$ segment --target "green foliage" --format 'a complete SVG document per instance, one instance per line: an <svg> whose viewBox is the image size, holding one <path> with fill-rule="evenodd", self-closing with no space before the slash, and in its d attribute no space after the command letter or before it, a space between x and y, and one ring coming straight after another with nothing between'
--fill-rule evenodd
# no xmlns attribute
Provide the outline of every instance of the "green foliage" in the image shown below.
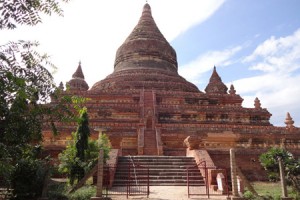
<svg viewBox="0 0 300 200"><path fill-rule="evenodd" d="M28 151L34 150L36 145L40 143L42 139L42 126L51 126L55 132L54 121L61 121L68 117L71 117L71 113L68 108L68 101L62 98L57 100L56 105L44 105L49 101L50 97L57 98L56 94L60 92L54 84L52 76L46 67L52 67L46 55L39 55L35 49L39 46L36 43L20 41L15 43L12 42L6 45L0 46L0 134L0 176L9 188L12 184L11 176L18 169L17 163L26 157L26 161L31 159L34 161L38 158L33 154L28 154Z"/></svg>
<svg viewBox="0 0 300 200"><path fill-rule="evenodd" d="M56 183L49 186L48 195L49 200L84 200L89 199L96 194L96 188L95 186L87 185L77 190L73 193L68 193L68 191L70 188L64 183Z"/></svg>
<svg viewBox="0 0 300 200"><path fill-rule="evenodd" d="M0 46L0 152L0 177L8 189L10 187L14 189L15 199L35 199L40 193L43 186L45 175L45 162L39 159L41 148L35 145L40 143L42 139L42 126L50 126L56 135L57 132L54 123L56 121L61 121L72 117L67 104L72 101L62 98L58 98L59 89L54 85L53 78L48 69L56 67L50 62L48 54L41 54L37 51L39 43L21 40L16 42L9 42ZM16 28L17 24L34 25L41 22L40 14L43 13L50 15L52 12L62 16L61 2L54 0L34 0L30 1L16 0L10 0L6 1L0 0L0 29L11 29ZM49 102L50 96L58 101L52 105L44 105ZM66 2L69 0L61 0Z"/></svg>
<svg viewBox="0 0 300 200"><path fill-rule="evenodd" d="M10 1L4 0L6 1L1 1L1 6L0 8L1 12L0 25L0 29L12 29L16 28L17 24L23 24L32 26L41 23L41 19L40 15L41 13L49 15L53 13L63 16L63 12L61 8L61 1L67 2L69 0L60 0L62 1L54 0L34 0L28 1L18 0Z"/></svg>
<svg viewBox="0 0 300 200"><path fill-rule="evenodd" d="M52 76L46 68L49 65L48 56L39 55L35 50L39 44L21 41L15 43L10 42L9 44L0 46L0 106L0 130L3 134L1 139L9 140L11 142L26 143L32 139L41 139L41 123L43 119L42 114L46 113L48 108L39 104L44 103L49 99L50 95L55 89Z"/></svg>
<svg viewBox="0 0 300 200"><path fill-rule="evenodd" d="M74 140L71 140L68 145L67 145L65 150L61 153L59 155L60 164L59 165L59 172L64 173L64 174L67 173L67 174L70 173L72 166L75 165L76 151L75 143ZM75 133L72 133L72 138L75 138Z"/></svg>
<svg viewBox="0 0 300 200"><path fill-rule="evenodd" d="M269 181L274 182L280 181L279 173L277 172L269 171L268 173L268 177Z"/></svg>
<svg viewBox="0 0 300 200"><path fill-rule="evenodd" d="M279 179L279 170L278 159L281 158L284 166L284 171L286 176L287 182L288 183L293 186L293 187L299 194L300 190L300 160L295 159L291 153L284 149L278 148L271 148L265 153L260 156L259 160L260 160L261 164L267 171L270 179L274 181L280 180Z"/></svg>
<svg viewBox="0 0 300 200"><path fill-rule="evenodd" d="M80 119L83 113L87 111L84 105L88 100L89 100L91 99L87 98L81 96L77 96L75 95L70 97L71 99L72 104L75 110L79 113L79 117L77 119L78 123L80 123L81 119Z"/></svg>
<svg viewBox="0 0 300 200"><path fill-rule="evenodd" d="M109 139L106 134L101 134L99 138L99 143L100 149L103 149L104 155L104 163L106 163L106 162L109 158L109 153L111 149L111 147Z"/></svg>
<svg viewBox="0 0 300 200"><path fill-rule="evenodd" d="M80 111L80 117L79 117L77 130L75 134L76 139L76 157L77 157L81 160L79 161L84 161L85 159L85 151L88 147L88 139L90 135L90 132L88 118L87 110L85 107L81 110Z"/></svg>
<svg viewBox="0 0 300 200"><path fill-rule="evenodd" d="M96 187L94 186L85 186L70 194L69 196L69 200L84 200L89 199L94 196L95 196L96 192Z"/></svg>
<svg viewBox="0 0 300 200"><path fill-rule="evenodd" d="M63 173L67 173L69 180L71 185L83 178L85 173L89 171L93 167L97 161L99 149L102 148L104 149L105 160L107 160L110 149L109 145L109 141L106 135L101 136L98 141L94 141L89 139L90 133L88 117L87 108L82 106L88 99L82 97L74 96L71 98L75 110L79 113L79 117L77 119L78 126L76 132L71 134L73 139L67 146L66 150L62 152L59 156L60 163L59 167L59 171Z"/></svg>
<svg viewBox="0 0 300 200"><path fill-rule="evenodd" d="M261 164L266 170L279 173L278 157L279 159L280 157L283 161L283 162L285 165L293 162L294 159L292 154L284 149L280 148L271 148L265 153L260 155L259 159L261 163Z"/></svg>
<svg viewBox="0 0 300 200"><path fill-rule="evenodd" d="M11 176L11 182L13 190L13 193L15 197L12 199L20 200L31 199L29 200L36 198L40 196L42 192L44 181L46 173L46 168L45 163L38 159L34 159L28 158L30 159L22 159L17 162L14 170Z"/></svg>
<svg viewBox="0 0 300 200"><path fill-rule="evenodd" d="M68 189L69 189L65 183L53 183L49 186L48 191L48 192L47 196L49 200L67 200L69 199L66 193L67 193Z"/></svg>
<svg viewBox="0 0 300 200"><path fill-rule="evenodd" d="M87 110L85 107L79 111L80 116L78 120L78 125L77 130L75 133L75 142L76 152L75 161L75 165L72 166L71 171L71 177L75 176L78 181L83 178L85 173L84 169L85 161L86 161L85 156L85 152L88 148L88 140L90 135L90 131L88 123L88 119ZM71 183L73 183L73 179L71 179Z"/></svg>
<svg viewBox="0 0 300 200"><path fill-rule="evenodd" d="M63 152L59 154L59 158L60 162L59 167L59 171L62 173L67 174L68 178L69 178L70 184L74 184L74 182L78 181L80 178L77 173L78 168L83 169L85 173L92 169L92 168L97 162L100 148L104 149L104 163L109 157L110 147L110 143L108 137L104 134L101 135L98 140L95 140L89 139L88 143L88 147L85 151L85 160L83 161L78 158L76 152L76 143L75 141L76 135L74 132L72 135L73 140L70 141L66 148Z"/></svg>
<svg viewBox="0 0 300 200"><path fill-rule="evenodd" d="M250 200L255 200L256 198L254 194L249 191L247 191L243 194L245 199Z"/></svg>
<svg viewBox="0 0 300 200"><path fill-rule="evenodd" d="M10 170L9 171L5 178L8 187L12 188L13 190L14 199L23 199L21 200L30 199L34 199L40 195L42 191L45 177L48 170L47 163L47 159L43 160L38 159L42 150L40 146L34 146L28 145L23 148L22 156L19 159L15 161L13 166L10 162L8 165Z"/></svg>

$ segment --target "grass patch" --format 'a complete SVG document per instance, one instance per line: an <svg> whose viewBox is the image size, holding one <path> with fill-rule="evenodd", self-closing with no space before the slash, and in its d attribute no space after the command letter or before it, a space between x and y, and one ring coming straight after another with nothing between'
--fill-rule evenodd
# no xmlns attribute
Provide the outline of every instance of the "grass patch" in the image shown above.
<svg viewBox="0 0 300 200"><path fill-rule="evenodd" d="M279 182L251 182L252 185L258 194L266 199L274 199L276 200L281 198L282 194L281 187L281 183ZM295 199L300 199L296 194L291 187L288 187L288 195L289 197L293 197ZM253 198L248 198L251 199Z"/></svg>
<svg viewBox="0 0 300 200"><path fill-rule="evenodd" d="M255 182L252 184L257 193L262 196L281 196L281 189L280 182Z"/></svg>

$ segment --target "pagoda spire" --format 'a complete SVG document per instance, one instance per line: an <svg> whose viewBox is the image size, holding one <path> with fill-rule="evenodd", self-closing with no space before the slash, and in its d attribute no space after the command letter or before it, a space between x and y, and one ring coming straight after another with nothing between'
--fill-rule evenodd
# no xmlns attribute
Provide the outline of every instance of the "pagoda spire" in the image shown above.
<svg viewBox="0 0 300 200"><path fill-rule="evenodd" d="M289 112L287 112L286 119L285 120L286 128L294 128L294 122L292 117L291 117Z"/></svg>
<svg viewBox="0 0 300 200"><path fill-rule="evenodd" d="M77 69L73 75L72 74L72 78L79 78L84 79L85 78L81 67L81 62L80 60L77 68Z"/></svg>
<svg viewBox="0 0 300 200"><path fill-rule="evenodd" d="M229 92L229 94L234 95L236 94L236 91L233 84L231 84Z"/></svg>
<svg viewBox="0 0 300 200"><path fill-rule="evenodd" d="M64 86L62 81L61 81L58 88L61 90L64 90Z"/></svg>
<svg viewBox="0 0 300 200"><path fill-rule="evenodd" d="M114 67L115 72L123 70L134 69L157 69L177 73L178 66L177 61L176 52L168 42L160 31L155 22L152 16L150 4L146 3L143 7L142 14L137 24L122 45L118 49L116 55Z"/></svg>
<svg viewBox="0 0 300 200"><path fill-rule="evenodd" d="M214 66L213 71L208 84L206 88L205 89L206 93L224 94L227 94L227 90L228 90L227 86L223 83L221 78L217 72L216 67L217 66Z"/></svg>
<svg viewBox="0 0 300 200"><path fill-rule="evenodd" d="M259 99L258 98L257 96L254 101L254 105L256 109L261 109L261 104Z"/></svg>
<svg viewBox="0 0 300 200"><path fill-rule="evenodd" d="M72 76L72 79L68 82L67 83L67 84L70 88L70 90L88 90L89 88L89 87L85 80L83 79L85 78L83 73L81 65L81 61L80 60L77 68L75 72Z"/></svg>

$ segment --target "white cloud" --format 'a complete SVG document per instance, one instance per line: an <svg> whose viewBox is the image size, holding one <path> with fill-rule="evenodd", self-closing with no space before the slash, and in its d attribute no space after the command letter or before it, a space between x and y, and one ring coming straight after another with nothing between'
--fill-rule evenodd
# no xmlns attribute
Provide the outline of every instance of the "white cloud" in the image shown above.
<svg viewBox="0 0 300 200"><path fill-rule="evenodd" d="M278 38L278 39L273 36L268 39L258 46L251 55L247 56L244 60L244 63L251 63L250 69L255 70L259 70L265 72L273 72L288 73L300 68L300 28L292 34L293 35Z"/></svg>
<svg viewBox="0 0 300 200"><path fill-rule="evenodd" d="M250 70L258 70L264 73L261 75L255 76L234 81L233 83L237 91L244 99L243 105L247 107L253 107L255 97L257 97L261 100L262 106L268 109L273 115L272 120L275 125L284 125L285 113L290 112L295 121L295 125L300 126L300 118L299 114L300 110L300 89L299 85L300 81L300 75L296 70L300 68L300 28L290 35L285 37L276 38L273 36L266 40L255 49L252 54L243 59L243 64L248 64Z"/></svg>
<svg viewBox="0 0 300 200"><path fill-rule="evenodd" d="M266 74L268 75L257 76L249 78L246 78L234 81L233 83L236 89L239 94L244 94L248 95L249 102L245 100L244 105L248 107L253 107L253 103L256 96L263 101L267 105L269 105L264 107L273 107L292 104L299 102L300 96L300 87L297 86L300 81L300 75L292 77L288 76L282 76L279 74Z"/></svg>
<svg viewBox="0 0 300 200"><path fill-rule="evenodd" d="M218 66L222 67L227 66L233 63L232 58L232 57L244 47L241 46L237 46L235 47L226 49L222 51L214 51L208 52L199 56L194 60L187 64L182 66L179 68L179 72L182 76L187 78L190 81L194 83L198 81L197 80L201 74L211 70L213 66Z"/></svg>
<svg viewBox="0 0 300 200"><path fill-rule="evenodd" d="M254 77L247 79L238 80L233 82L234 85L237 91L244 99L243 106L248 107L254 107L254 100L257 96L260 100L263 108L267 108L270 113L273 114L271 121L274 125L278 125L283 126L286 113L290 112L295 121L295 125L300 126L300 115L299 117L300 106L299 102L300 98L300 88L298 85L300 81L300 75L293 77L285 77L278 75L273 74L273 75L262 76Z"/></svg>
<svg viewBox="0 0 300 200"><path fill-rule="evenodd" d="M142 12L145 1L137 0L112 0L106 1L91 0L87 1L71 1L64 6L64 18L53 16L44 18L44 23L34 27L22 27L12 31L0 31L0 43L2 44L9 40L24 39L38 40L41 44L41 48L46 52L52 56L52 60L58 67L57 73L54 75L57 82L70 80L77 67L79 59L81 60L84 74L90 87L96 82L104 78L113 71L113 67L116 50L123 42L137 23ZM196 24L204 21L210 16L223 4L225 0L189 0L189 2L182 0L163 0L151 0L149 3L152 9L152 14L159 28L168 41L170 41L180 34Z"/></svg>

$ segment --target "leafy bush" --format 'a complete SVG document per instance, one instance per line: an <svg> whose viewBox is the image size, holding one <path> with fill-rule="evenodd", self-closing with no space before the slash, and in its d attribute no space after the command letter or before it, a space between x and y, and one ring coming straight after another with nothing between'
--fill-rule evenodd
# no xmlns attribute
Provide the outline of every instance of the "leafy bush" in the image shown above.
<svg viewBox="0 0 300 200"><path fill-rule="evenodd" d="M66 192L68 189L67 185L64 183L58 183L54 184L51 184L48 188L48 199L51 200L68 200L68 198L66 194Z"/></svg>
<svg viewBox="0 0 300 200"><path fill-rule="evenodd" d="M270 148L266 153L262 154L261 154L259 159L261 163L262 166L267 170L269 177L271 181L275 181L279 180L279 157L282 161L284 166L284 172L286 176L287 182L288 184L292 185L295 190L299 193L300 193L300 161L299 159L295 159L291 153L284 149L280 148Z"/></svg>
<svg viewBox="0 0 300 200"><path fill-rule="evenodd" d="M273 182L277 182L280 181L280 178L278 173L276 172L268 172L268 177L269 181Z"/></svg>
<svg viewBox="0 0 300 200"><path fill-rule="evenodd" d="M69 200L85 200L89 199L94 196L96 195L96 187L94 186L87 186L83 187L79 189L73 193L69 195L68 194Z"/></svg>
<svg viewBox="0 0 300 200"><path fill-rule="evenodd" d="M249 191L246 191L244 194L244 198L248 200L254 200L255 199L255 195Z"/></svg>
<svg viewBox="0 0 300 200"><path fill-rule="evenodd" d="M100 139L99 143L100 149L103 149L104 153L104 163L106 163L106 162L109 158L109 152L111 151L111 147L109 139L106 134L102 134L100 137Z"/></svg>
<svg viewBox="0 0 300 200"><path fill-rule="evenodd" d="M22 159L17 162L17 163L11 176L11 183L15 200L22 200L29 199L31 200L36 198L40 196L42 192L45 178L46 174L46 169L45 165L42 161L38 160L30 159Z"/></svg>
<svg viewBox="0 0 300 200"><path fill-rule="evenodd" d="M100 148L104 149L104 163L109 158L110 144L108 137L104 134L102 134L99 138L98 140L94 140L90 139L88 141L88 146L86 150L85 151L85 161L81 161L80 159L76 157L76 147L75 140L70 141L66 148L59 156L60 163L58 171L67 175L71 184L73 184L74 180L76 180L76 177L74 177L74 171L77 170L76 166L79 166L82 170L83 168L85 173L89 171L97 162ZM74 139L75 138L75 134L73 133L72 135Z"/></svg>

